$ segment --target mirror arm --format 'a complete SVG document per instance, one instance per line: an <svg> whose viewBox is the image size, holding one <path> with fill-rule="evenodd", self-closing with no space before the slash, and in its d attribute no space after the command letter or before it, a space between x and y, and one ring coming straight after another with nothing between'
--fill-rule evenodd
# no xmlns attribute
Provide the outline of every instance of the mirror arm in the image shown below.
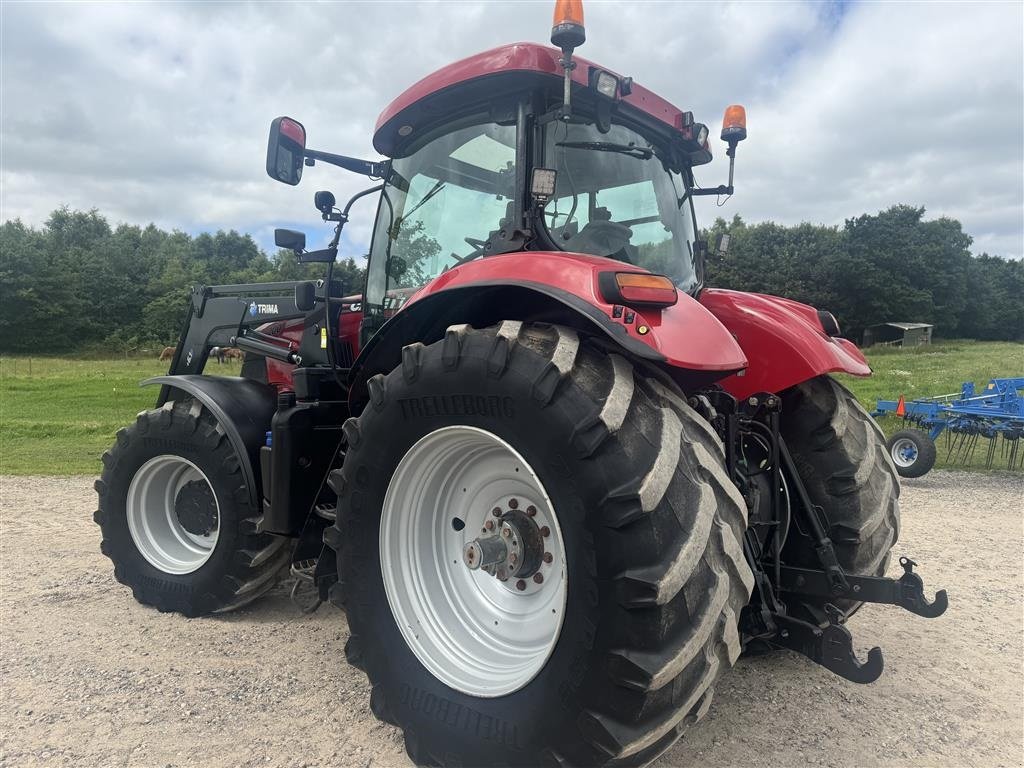
<svg viewBox="0 0 1024 768"><path fill-rule="evenodd" d="M318 160L355 173L376 178L383 178L386 172L387 163L369 161L315 150L305 149L304 154L307 165L312 165Z"/></svg>

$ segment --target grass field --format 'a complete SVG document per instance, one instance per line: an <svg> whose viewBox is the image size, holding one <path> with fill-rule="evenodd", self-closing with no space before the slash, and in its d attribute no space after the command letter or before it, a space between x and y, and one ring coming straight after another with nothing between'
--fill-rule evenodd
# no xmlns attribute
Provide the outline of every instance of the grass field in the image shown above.
<svg viewBox="0 0 1024 768"><path fill-rule="evenodd" d="M139 380L165 373L168 366L153 359L87 360L51 358L0 357L0 473L19 475L99 474L101 453L112 443L116 430L132 421L136 413L153 406L157 388L138 388ZM894 399L902 393L908 398L957 392L962 381L986 382L991 377L1024 376L1024 344L953 341L910 350L886 348L867 352L876 375L868 379L841 377L870 411L878 398ZM208 366L208 371L237 376L238 363ZM888 433L900 428L902 421L891 416L881 423ZM942 442L938 466L943 466Z"/></svg>

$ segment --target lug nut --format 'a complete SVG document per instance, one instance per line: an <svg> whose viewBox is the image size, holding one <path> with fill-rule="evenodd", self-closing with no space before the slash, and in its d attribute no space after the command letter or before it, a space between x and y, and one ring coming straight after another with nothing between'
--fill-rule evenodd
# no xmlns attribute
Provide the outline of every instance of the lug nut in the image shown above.
<svg viewBox="0 0 1024 768"><path fill-rule="evenodd" d="M520 591L524 591L527 587L525 580L520 579L516 583L516 589Z"/></svg>
<svg viewBox="0 0 1024 768"><path fill-rule="evenodd" d="M491 531L494 529L495 525L493 520L487 520L484 527L486 531Z"/></svg>
<svg viewBox="0 0 1024 768"><path fill-rule="evenodd" d="M515 565L518 561L518 555L515 553L511 553L508 558L511 565Z"/></svg>
<svg viewBox="0 0 1024 768"><path fill-rule="evenodd" d="M513 510L518 508L519 504L518 500L515 498L511 498L508 503L508 506Z"/></svg>
<svg viewBox="0 0 1024 768"><path fill-rule="evenodd" d="M510 529L503 527L501 531L501 536L504 538L508 538L512 535Z"/></svg>
<svg viewBox="0 0 1024 768"><path fill-rule="evenodd" d="M494 507L496 508L493 508L491 514L495 517L500 517L502 513L502 509L498 507Z"/></svg>
<svg viewBox="0 0 1024 768"><path fill-rule="evenodd" d="M497 576L498 580L503 582L508 580L508 576L507 572L503 567L497 571Z"/></svg>
<svg viewBox="0 0 1024 768"><path fill-rule="evenodd" d="M538 572L533 575L533 581L537 584L541 584L544 580L543 574Z"/></svg>
<svg viewBox="0 0 1024 768"><path fill-rule="evenodd" d="M553 557L552 553L546 551L543 555L543 560L544 562L549 564L553 561Z"/></svg>
<svg viewBox="0 0 1024 768"><path fill-rule="evenodd" d="M543 526L540 530L542 537L547 538L550 534L550 530L548 526Z"/></svg>
<svg viewBox="0 0 1024 768"><path fill-rule="evenodd" d="M534 517L537 513L536 506L531 505L527 507L526 514L530 517Z"/></svg>

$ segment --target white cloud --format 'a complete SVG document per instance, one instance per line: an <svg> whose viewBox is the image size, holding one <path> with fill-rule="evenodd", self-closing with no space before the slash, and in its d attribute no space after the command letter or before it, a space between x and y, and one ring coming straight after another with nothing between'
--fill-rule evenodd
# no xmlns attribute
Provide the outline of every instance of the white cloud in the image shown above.
<svg viewBox="0 0 1024 768"><path fill-rule="evenodd" d="M457 58L510 41L547 39L553 2L530 3L158 4L59 5L2 5L2 49L2 216L39 224L55 206L96 207L113 219L196 230L234 227L266 238L275 223L301 224L316 242L327 235L310 203L314 189L331 188L342 200L365 185L365 180L327 167L309 168L299 190L272 183L262 170L267 126L276 115L292 114L306 123L312 146L372 158L371 132L378 113L413 81ZM748 105L750 139L739 149L736 196L723 209L702 201L702 219L738 213L748 220L837 222L902 201L960 219L980 250L1021 257L1024 202L1021 4L702 4L589 2L586 7L589 40L579 53L636 79L708 123L715 135L723 106L737 101ZM348 235L357 243L368 239L373 206L365 203L356 210ZM718 149L715 162L700 173L705 185L725 182L725 154Z"/></svg>

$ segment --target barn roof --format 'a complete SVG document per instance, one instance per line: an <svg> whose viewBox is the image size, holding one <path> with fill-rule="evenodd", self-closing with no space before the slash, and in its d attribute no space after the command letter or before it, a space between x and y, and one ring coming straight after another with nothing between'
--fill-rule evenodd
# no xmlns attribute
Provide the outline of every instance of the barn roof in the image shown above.
<svg viewBox="0 0 1024 768"><path fill-rule="evenodd" d="M902 330L908 330L934 327L934 324L926 323L891 322L885 322L872 325L870 327L874 328L890 326L898 328Z"/></svg>

